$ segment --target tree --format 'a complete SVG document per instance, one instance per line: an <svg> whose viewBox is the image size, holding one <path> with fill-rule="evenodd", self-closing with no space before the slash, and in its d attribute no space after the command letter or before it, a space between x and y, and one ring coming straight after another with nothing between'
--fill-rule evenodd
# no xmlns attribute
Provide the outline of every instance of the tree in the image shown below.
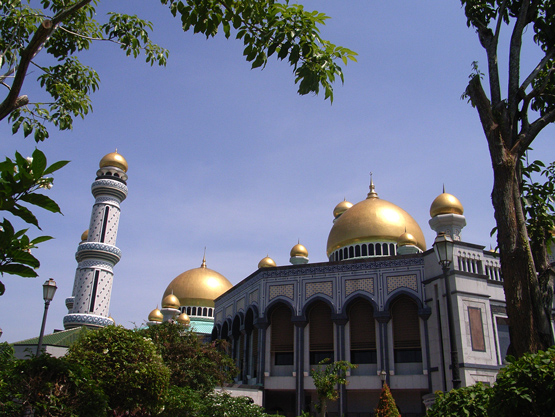
<svg viewBox="0 0 555 417"><path fill-rule="evenodd" d="M14 161L7 157L4 162L0 162L0 211L8 213L40 229L37 218L24 203L36 206L55 213L61 213L59 206L51 199L40 191L51 188L53 184L53 178L49 176L67 164L67 161L61 161L48 166L46 156L37 148L29 158L24 158L16 152ZM51 239L51 236L40 236L31 240L27 235L28 228L16 231L8 219L4 218L0 224L0 275L6 273L26 277L34 277L38 275L35 269L40 266L40 262L31 254L31 250L41 243ZM4 294L5 288L4 283L0 282L0 295Z"/></svg>
<svg viewBox="0 0 555 417"><path fill-rule="evenodd" d="M555 120L555 3L549 0L460 0L464 7L468 25L476 29L480 43L486 52L488 72L489 98L482 85L482 76L475 63L475 70L464 93L477 110L489 148L494 177L492 198L497 228L497 235L511 335L511 349L518 357L527 352L535 352L553 344L550 328L550 318L543 307L541 290L543 277L538 276L531 250L521 198L522 173L519 168L519 163L526 151L543 128ZM533 40L538 47L541 57L534 69L521 80L521 55L523 35L526 31L533 32ZM504 26L510 30L508 66L508 82L506 96L502 96L499 72L498 50L501 30Z"/></svg>
<svg viewBox="0 0 555 417"><path fill-rule="evenodd" d="M213 391L216 386L222 386L226 383L231 381L238 371L233 360L213 343L203 343L195 333L189 330L185 330L182 325L170 323L164 323L138 331L140 334L152 341L160 353L165 364L171 372L170 381L172 386L186 387L203 395Z"/></svg>
<svg viewBox="0 0 555 417"><path fill-rule="evenodd" d="M170 371L164 364L162 358L158 352L154 343L136 332L119 326L108 326L101 329L87 333L70 347L67 357L69 362L78 364L91 370L91 377L104 392L108 400L108 407L118 415L125 413L132 415L146 415L158 413L164 404L168 390Z"/></svg>
<svg viewBox="0 0 555 417"><path fill-rule="evenodd" d="M488 408L493 389L479 382L476 384L468 387L464 387L445 392L437 391L434 405L427 411L426 417L456 416L479 417L489 417Z"/></svg>
<svg viewBox="0 0 555 417"><path fill-rule="evenodd" d="M59 130L70 130L76 117L84 118L92 109L90 95L99 88L100 80L96 71L80 62L78 55L89 49L95 41L108 41L119 45L126 55L136 57L144 53L147 63L165 65L168 51L152 42L148 36L153 24L136 16L118 13L109 13L102 22L96 20L96 7L100 0L0 0L0 85L6 88L5 98L0 103L0 121L7 118L14 134L22 130L24 137L32 135L37 143L49 137L48 125L52 125ZM221 30L228 39L232 33L245 44L244 55L254 68L265 67L269 57L275 54L279 60L287 59L293 68L299 94L317 93L323 87L326 99L334 100L332 84L338 76L343 81L343 73L336 61L355 60L355 53L320 38L319 29L328 17L321 13L305 11L302 6L268 0L207 1L203 0L159 0L175 16L179 16L184 31L192 30L211 38ZM0 255L20 257L14 263L19 268L16 272L13 266L2 272L28 276L39 264L37 259L23 253L42 241L29 239L25 230L19 232L4 226L5 235ZM31 67L40 74L36 80L46 96L29 98L24 92L24 86L29 77ZM30 193L34 185L30 185L26 192ZM1 173L9 173L8 166ZM0 296L4 289L0 283Z"/></svg>
<svg viewBox="0 0 555 417"><path fill-rule="evenodd" d="M90 377L89 369L78 364L69 362L64 358L54 358L46 353L28 360L12 360L8 366L2 368L0 386L0 409L3 415L23 415L68 417L79 416L88 416L93 417L104 414L106 407L106 399L103 392Z"/></svg>
<svg viewBox="0 0 555 417"><path fill-rule="evenodd" d="M358 366L346 361L340 361L329 363L329 359L325 359L319 363L318 366L312 369L310 374L315 385L318 399L318 403L316 404L316 408L321 417L325 417L327 409L327 400L336 401L339 397L339 386L348 384L346 375L347 371Z"/></svg>
<svg viewBox="0 0 555 417"><path fill-rule="evenodd" d="M375 410L375 417L400 417L400 414L397 408L395 401L387 384L388 383L384 383L381 391L379 401L376 409Z"/></svg>

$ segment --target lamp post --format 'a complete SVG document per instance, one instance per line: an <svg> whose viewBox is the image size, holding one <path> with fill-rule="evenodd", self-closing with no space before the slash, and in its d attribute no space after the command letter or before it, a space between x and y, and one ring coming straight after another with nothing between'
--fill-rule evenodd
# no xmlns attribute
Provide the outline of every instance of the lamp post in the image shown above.
<svg viewBox="0 0 555 417"><path fill-rule="evenodd" d="M446 291L446 296L448 320L448 326L451 354L451 367L453 388L458 389L461 385L457 345L456 340L454 319L452 305L450 283L448 273L453 260L453 251L454 243L451 237L443 233L439 233L436 238L433 245L438 261L442 268Z"/></svg>
<svg viewBox="0 0 555 417"><path fill-rule="evenodd" d="M42 347L42 343L46 321L49 305L52 300L57 289L56 282L51 278L43 284L43 298L45 302L45 306L40 334L36 353L37 357L39 355Z"/></svg>
<svg viewBox="0 0 555 417"><path fill-rule="evenodd" d="M380 379L382 383L382 388L386 380L387 376L386 370L382 369L379 375L380 377Z"/></svg>

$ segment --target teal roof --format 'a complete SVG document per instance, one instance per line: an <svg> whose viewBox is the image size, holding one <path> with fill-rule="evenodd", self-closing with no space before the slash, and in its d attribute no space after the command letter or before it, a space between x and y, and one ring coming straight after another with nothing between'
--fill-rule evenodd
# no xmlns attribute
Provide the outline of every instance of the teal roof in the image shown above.
<svg viewBox="0 0 555 417"><path fill-rule="evenodd" d="M214 321L211 319L192 318L190 322L190 326L191 330L197 333L209 335L211 334L214 327Z"/></svg>
<svg viewBox="0 0 555 417"><path fill-rule="evenodd" d="M52 334L48 334L43 336L43 345L66 347L68 347L81 337L81 335L90 330L83 326L67 330L55 332ZM38 337L28 339L13 343L14 346L21 346L38 345Z"/></svg>

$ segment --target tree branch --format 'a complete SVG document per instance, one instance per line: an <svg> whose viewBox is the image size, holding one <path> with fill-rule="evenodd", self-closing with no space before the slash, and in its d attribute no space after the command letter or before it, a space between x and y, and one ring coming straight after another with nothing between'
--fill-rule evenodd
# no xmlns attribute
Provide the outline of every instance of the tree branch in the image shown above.
<svg viewBox="0 0 555 417"><path fill-rule="evenodd" d="M508 101L509 116L512 120L513 125L513 129L517 129L516 116L518 112L519 94L520 56L522 41L522 34L528 23L528 13L530 5L530 0L523 0L520 8L520 12L514 27L511 37L509 55L509 72L508 93L507 97Z"/></svg>
<svg viewBox="0 0 555 417"><path fill-rule="evenodd" d="M93 0L83 0L64 10L63 10L50 20L45 19L38 27L26 48L20 53L20 60L15 77L8 95L0 105L0 120L2 120L10 114L14 110L24 105L19 97L26 75L28 67L32 59L36 56L57 26L61 22L75 13L82 8L89 4Z"/></svg>
<svg viewBox="0 0 555 417"><path fill-rule="evenodd" d="M543 128L549 124L555 122L555 108L547 113L540 117L531 124L527 132L519 136L517 141L511 150L511 152L517 152L520 158L524 153L529 147L533 141Z"/></svg>
<svg viewBox="0 0 555 417"><path fill-rule="evenodd" d="M537 76L539 73L555 55L555 47L547 51L546 54L538 64L535 69L531 72L521 85L520 88L520 94L524 93L526 89Z"/></svg>

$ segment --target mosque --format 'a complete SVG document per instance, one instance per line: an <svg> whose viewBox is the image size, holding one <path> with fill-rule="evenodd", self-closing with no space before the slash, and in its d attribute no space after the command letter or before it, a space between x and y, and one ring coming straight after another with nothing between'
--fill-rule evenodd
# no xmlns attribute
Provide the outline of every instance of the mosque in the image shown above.
<svg viewBox="0 0 555 417"><path fill-rule="evenodd" d="M240 372L235 381L235 387L259 392L267 411L295 417L312 408L317 396L310 372L323 359L348 361L358 366L348 373L348 385L340 389L339 401L329 404L329 416L369 417L376 406L383 381L387 382L404 417L424 415L424 401L435 391L451 389L456 379L451 367L453 349L457 352L462 387L480 381L491 385L503 363L509 342L508 323L498 254L479 245L463 241L461 232L466 224L463 206L455 196L444 192L431 203L429 225L437 234L436 242L451 241L452 261L443 271L431 245L427 244L419 224L402 208L379 197L372 180L367 197L358 203L340 202L333 210L333 220L327 243L328 262L310 263L307 250L300 242L290 250L290 265L278 266L269 256L261 260L256 271L234 286L222 275L208 268L204 259L199 267L184 272L171 281L163 293L161 305L148 315L148 325L155 325L165 321L176 321L209 339L227 339ZM120 251L115 245L121 205L127 194L127 161L115 151L102 158L92 189L95 199L88 233L84 234L76 255L78 263L72 295L66 301L68 312L63 325L69 330L82 326L100 327L114 323L108 314L114 265L120 260Z"/></svg>

